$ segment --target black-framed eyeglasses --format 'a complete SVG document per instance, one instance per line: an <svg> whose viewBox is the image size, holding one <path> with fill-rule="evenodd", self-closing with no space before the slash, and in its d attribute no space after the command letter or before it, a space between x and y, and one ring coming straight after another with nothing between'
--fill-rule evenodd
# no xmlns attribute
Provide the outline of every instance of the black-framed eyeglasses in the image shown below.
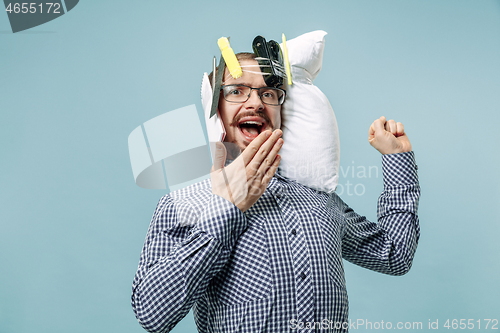
<svg viewBox="0 0 500 333"><path fill-rule="evenodd" d="M247 101L250 97L252 90L257 90L259 96L262 102L267 105L278 106L283 104L285 99L286 92L279 88L269 87L253 88L245 85L239 84L234 84L230 85L224 85L220 88L223 92L223 96L226 101L234 103L243 103Z"/></svg>

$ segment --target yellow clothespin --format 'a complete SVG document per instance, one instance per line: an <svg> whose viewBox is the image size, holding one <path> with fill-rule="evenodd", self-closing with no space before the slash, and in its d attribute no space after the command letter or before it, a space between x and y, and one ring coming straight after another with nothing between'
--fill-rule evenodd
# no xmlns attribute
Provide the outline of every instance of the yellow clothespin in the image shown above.
<svg viewBox="0 0 500 333"><path fill-rule="evenodd" d="M284 33L282 35L282 40L284 57L285 67L288 85L291 86L292 84L291 73L288 55L286 44L286 39Z"/></svg>
<svg viewBox="0 0 500 333"><path fill-rule="evenodd" d="M218 41L218 45L221 51L221 53L225 61L227 67L232 77L236 79L242 76L242 70L233 50L230 46L228 39L225 37L221 37Z"/></svg>

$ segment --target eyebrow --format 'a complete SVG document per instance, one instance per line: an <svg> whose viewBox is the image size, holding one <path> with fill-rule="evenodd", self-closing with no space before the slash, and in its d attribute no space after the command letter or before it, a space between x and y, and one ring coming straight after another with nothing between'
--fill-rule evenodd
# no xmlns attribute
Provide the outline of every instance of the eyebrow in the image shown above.
<svg viewBox="0 0 500 333"><path fill-rule="evenodd" d="M253 88L261 88L268 87L264 84L263 86L259 87L253 87L250 83L246 82L239 82L235 83L235 82L227 84L224 81L223 85L243 85Z"/></svg>

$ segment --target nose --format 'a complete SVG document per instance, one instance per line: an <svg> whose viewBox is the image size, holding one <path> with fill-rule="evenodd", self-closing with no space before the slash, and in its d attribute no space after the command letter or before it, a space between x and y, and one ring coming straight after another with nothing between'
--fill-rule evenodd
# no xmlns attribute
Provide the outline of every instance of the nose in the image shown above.
<svg viewBox="0 0 500 333"><path fill-rule="evenodd" d="M248 109L263 110L264 108L263 102L262 101L259 95L259 91L257 90L252 89L250 93L250 97L249 98L245 103L245 107Z"/></svg>

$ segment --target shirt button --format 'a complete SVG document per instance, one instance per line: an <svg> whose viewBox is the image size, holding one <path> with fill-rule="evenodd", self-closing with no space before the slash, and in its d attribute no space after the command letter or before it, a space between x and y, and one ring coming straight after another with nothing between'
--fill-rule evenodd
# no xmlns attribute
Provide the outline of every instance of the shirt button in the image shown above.
<svg viewBox="0 0 500 333"><path fill-rule="evenodd" d="M292 229L292 231L291 231L294 236L297 234L296 229Z"/></svg>
<svg viewBox="0 0 500 333"><path fill-rule="evenodd" d="M304 280L305 278L306 280L306 276L305 273L301 273L300 277Z"/></svg>

